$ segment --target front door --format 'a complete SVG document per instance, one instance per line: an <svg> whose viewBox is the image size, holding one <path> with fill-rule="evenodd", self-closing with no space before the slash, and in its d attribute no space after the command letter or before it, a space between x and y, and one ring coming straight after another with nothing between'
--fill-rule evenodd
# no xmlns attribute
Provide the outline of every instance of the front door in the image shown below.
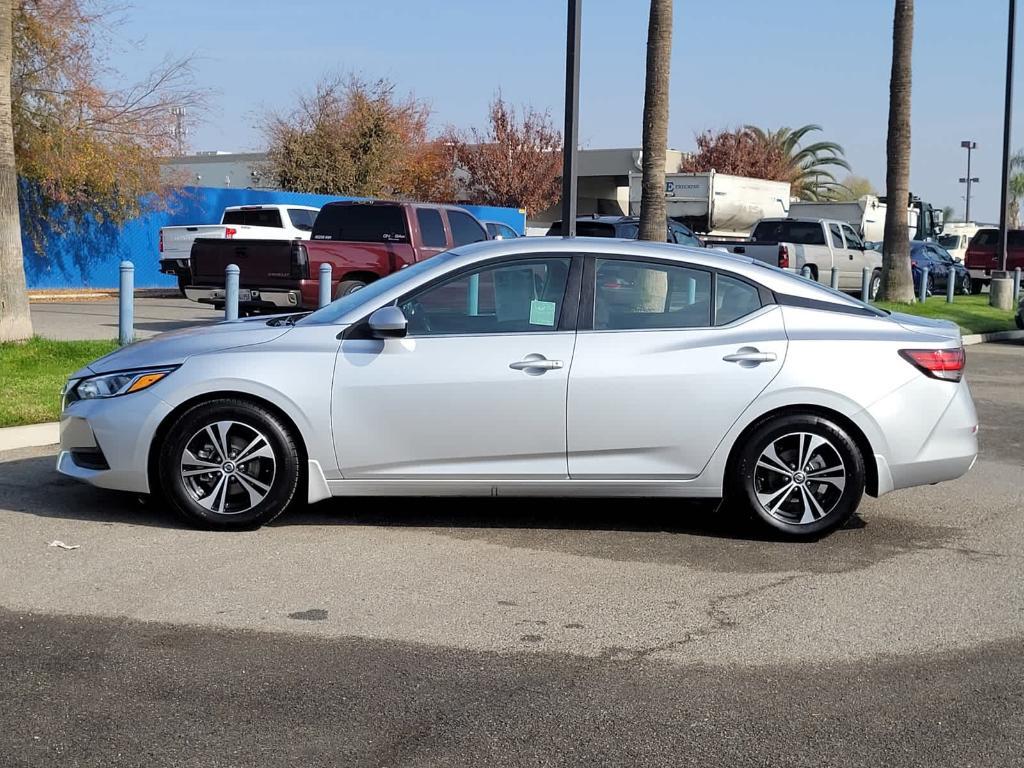
<svg viewBox="0 0 1024 768"><path fill-rule="evenodd" d="M366 338L346 338L341 345L336 364L332 421L339 463L345 479L564 479L567 475L565 416L568 373L574 356L576 295L566 298L573 258L558 256L507 259L470 270L417 290L397 303L409 321L408 337L383 341Z"/></svg>
<svg viewBox="0 0 1024 768"><path fill-rule="evenodd" d="M598 258L585 274L579 331L568 393L568 432L569 472L572 479L688 479L700 474L730 427L781 369L788 344L778 306L762 307L759 288L736 277L701 269L650 262Z"/></svg>

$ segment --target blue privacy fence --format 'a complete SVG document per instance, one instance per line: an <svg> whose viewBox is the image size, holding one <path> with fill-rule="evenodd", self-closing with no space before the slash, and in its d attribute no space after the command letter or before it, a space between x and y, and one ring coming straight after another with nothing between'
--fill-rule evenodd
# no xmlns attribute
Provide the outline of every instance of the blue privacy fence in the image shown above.
<svg viewBox="0 0 1024 768"><path fill-rule="evenodd" d="M352 198L248 189L186 187L170 201L165 210L153 211L121 225L90 221L79 227L69 226L63 234L50 234L38 249L25 237L23 241L27 282L30 289L117 288L119 279L119 263L126 260L135 264L135 284L136 288L176 287L176 279L158 272L158 243L160 227L218 223L223 209L230 206L278 203L319 206L331 201ZM463 206L481 220L502 222L524 234L525 215L516 209L481 206Z"/></svg>

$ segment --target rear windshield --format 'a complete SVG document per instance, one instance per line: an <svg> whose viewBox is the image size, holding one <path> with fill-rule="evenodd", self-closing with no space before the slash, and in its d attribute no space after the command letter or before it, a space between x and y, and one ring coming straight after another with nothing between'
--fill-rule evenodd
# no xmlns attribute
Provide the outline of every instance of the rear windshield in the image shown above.
<svg viewBox="0 0 1024 768"><path fill-rule="evenodd" d="M615 224L603 222L583 221L578 221L576 227L576 235L584 237L592 237L621 238L630 239L635 238L638 228L633 224L627 224L620 226L617 233ZM548 231L547 236L562 236L562 222L555 222Z"/></svg>
<svg viewBox="0 0 1024 768"><path fill-rule="evenodd" d="M990 247L994 248L998 245L999 237L999 229L984 229L977 232L970 242L970 246ZM1009 230L1008 235L1008 247L1019 248L1024 246L1024 230Z"/></svg>
<svg viewBox="0 0 1024 768"><path fill-rule="evenodd" d="M826 245L823 227L816 222L780 221L762 221L755 228L752 234L753 241L778 242L786 242L807 245Z"/></svg>
<svg viewBox="0 0 1024 768"><path fill-rule="evenodd" d="M404 209L397 205L355 205L328 205L321 209L314 223L312 239L355 242L405 242L409 240Z"/></svg>
<svg viewBox="0 0 1024 768"><path fill-rule="evenodd" d="M222 223L226 225L245 226L256 226L278 228L282 227L280 212L276 209L225 210Z"/></svg>

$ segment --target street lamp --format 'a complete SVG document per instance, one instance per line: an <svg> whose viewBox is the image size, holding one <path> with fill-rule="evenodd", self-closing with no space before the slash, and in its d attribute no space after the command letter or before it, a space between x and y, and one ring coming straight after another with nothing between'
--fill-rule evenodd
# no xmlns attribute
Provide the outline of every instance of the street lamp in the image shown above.
<svg viewBox="0 0 1024 768"><path fill-rule="evenodd" d="M1016 0L1009 0L1004 108L1001 197L998 253L1001 269L1006 271L1007 252L1009 192L1009 170L1010 159L1012 98L1013 94L1013 79L1015 44L1015 30Z"/></svg>
<svg viewBox="0 0 1024 768"><path fill-rule="evenodd" d="M967 175L959 179L960 183L966 183L966 199L965 222L971 222L970 211L971 189L972 183L979 183L978 177L971 177L971 153L977 147L976 142L969 140L961 141L961 147L967 149Z"/></svg>
<svg viewBox="0 0 1024 768"><path fill-rule="evenodd" d="M567 0L567 37L566 52L565 117L563 140L562 207L562 234L566 237L574 237L576 233L577 187L577 153L579 97L579 69L581 38L580 19L582 0Z"/></svg>

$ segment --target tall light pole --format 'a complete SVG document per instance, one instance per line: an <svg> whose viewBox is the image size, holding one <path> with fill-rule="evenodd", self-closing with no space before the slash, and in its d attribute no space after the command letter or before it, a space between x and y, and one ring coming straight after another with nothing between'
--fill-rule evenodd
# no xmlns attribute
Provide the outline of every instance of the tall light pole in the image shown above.
<svg viewBox="0 0 1024 768"><path fill-rule="evenodd" d="M581 42L581 32L580 19L582 0L567 0L567 33L566 58L565 113L563 140L562 207L562 234L566 237L574 237L576 233L577 189L577 164L579 85L579 66Z"/></svg>
<svg viewBox="0 0 1024 768"><path fill-rule="evenodd" d="M966 199L965 222L971 222L970 211L971 189L972 183L978 183L979 179L975 177L971 178L971 153L976 147L976 142L969 140L965 140L961 142L961 147L967 149L967 174L965 178L960 178L960 183L966 183Z"/></svg>
<svg viewBox="0 0 1024 768"><path fill-rule="evenodd" d="M999 253L1001 269L1005 271L1007 255L1009 187L1009 168L1010 160L1012 96L1015 43L1015 30L1016 0L1009 0L1007 43L1004 112L1001 197Z"/></svg>

